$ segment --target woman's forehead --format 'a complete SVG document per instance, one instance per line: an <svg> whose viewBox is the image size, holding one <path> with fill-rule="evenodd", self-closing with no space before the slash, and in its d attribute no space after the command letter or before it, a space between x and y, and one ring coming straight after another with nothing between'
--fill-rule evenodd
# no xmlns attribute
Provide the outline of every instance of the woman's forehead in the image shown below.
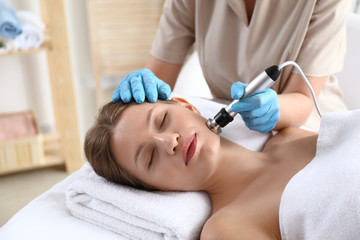
<svg viewBox="0 0 360 240"><path fill-rule="evenodd" d="M113 133L114 137L118 137L122 135L121 133L129 132L130 129L132 131L144 125L144 120L150 108L149 104L144 103L142 104L138 104L127 107L121 115L121 116L118 120L114 128Z"/></svg>
<svg viewBox="0 0 360 240"><path fill-rule="evenodd" d="M144 105L135 105L125 109L122 115L112 131L111 138L111 149L116 161L118 162L122 159L127 159L127 162L135 153L136 147L138 143L141 139L141 135L145 130L145 117L148 111L148 107ZM121 163L122 165L125 163Z"/></svg>

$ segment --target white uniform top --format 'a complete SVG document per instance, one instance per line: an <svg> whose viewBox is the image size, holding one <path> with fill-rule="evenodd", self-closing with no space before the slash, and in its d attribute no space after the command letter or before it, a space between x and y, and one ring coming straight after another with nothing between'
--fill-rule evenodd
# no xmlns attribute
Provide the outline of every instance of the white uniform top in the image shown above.
<svg viewBox="0 0 360 240"><path fill-rule="evenodd" d="M168 0L164 5L158 31L151 52L153 56L161 60L172 63L183 63L190 49L195 42L203 72L211 91L215 98L231 99L230 90L233 83L239 81L247 83L268 67L274 64L278 65L288 60L292 60L298 63L306 75L319 77L331 75L342 70L346 44L346 22L351 4L351 0L276 0L256 1L251 20L249 24L244 1L240 0ZM297 71L291 67L285 67L273 88L279 93L283 90L292 71ZM337 88L337 84L327 84L334 85L330 93L341 97L341 93ZM345 105L340 104L340 108Z"/></svg>

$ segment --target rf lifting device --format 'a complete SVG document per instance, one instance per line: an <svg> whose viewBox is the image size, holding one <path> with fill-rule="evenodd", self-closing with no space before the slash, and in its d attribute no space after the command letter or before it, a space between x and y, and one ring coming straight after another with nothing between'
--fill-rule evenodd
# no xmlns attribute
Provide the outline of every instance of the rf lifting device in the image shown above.
<svg viewBox="0 0 360 240"><path fill-rule="evenodd" d="M321 115L315 95L311 86L305 75L299 66L294 61L288 61L278 66L274 65L266 69L251 81L245 88L243 96L239 100L235 100L227 106L223 108L217 113L213 119L209 118L207 121L207 125L213 132L217 134L221 134L223 129L228 123L232 122L237 113L232 111L231 110L232 105L252 95L265 90L269 88L273 85L280 75L282 68L288 65L292 65L296 67L300 74L310 91L316 107L318 113L321 118Z"/></svg>

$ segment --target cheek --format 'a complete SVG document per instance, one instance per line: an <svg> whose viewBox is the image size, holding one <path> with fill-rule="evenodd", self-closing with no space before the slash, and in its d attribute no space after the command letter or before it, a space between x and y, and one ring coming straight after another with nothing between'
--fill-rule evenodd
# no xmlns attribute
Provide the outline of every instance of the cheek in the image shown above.
<svg viewBox="0 0 360 240"><path fill-rule="evenodd" d="M196 171L195 173L185 167L182 167L175 164L171 163L171 161L178 161L178 159L165 159L165 161L157 165L149 178L149 180L153 185L161 190L180 190L178 191L187 190L193 190L189 187L193 187L194 183L194 179L196 176Z"/></svg>
<svg viewBox="0 0 360 240"><path fill-rule="evenodd" d="M207 127L206 123L204 123L204 127L199 132L199 137L201 140L200 145L201 143L201 153L204 158L212 158L217 157L220 149L220 136L215 134Z"/></svg>
<svg viewBox="0 0 360 240"><path fill-rule="evenodd" d="M149 182L151 185L160 190L169 190L171 191L184 190L184 183L180 180L184 178L183 174L181 179L180 179L176 172L172 172L167 169L165 170L167 171L158 172L152 176Z"/></svg>

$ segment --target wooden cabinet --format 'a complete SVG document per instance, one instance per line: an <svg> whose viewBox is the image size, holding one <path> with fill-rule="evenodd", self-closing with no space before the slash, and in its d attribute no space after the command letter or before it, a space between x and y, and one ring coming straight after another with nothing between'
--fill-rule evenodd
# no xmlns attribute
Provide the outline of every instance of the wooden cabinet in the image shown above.
<svg viewBox="0 0 360 240"><path fill-rule="evenodd" d="M44 161L35 161L25 166L16 166L0 168L0 175L20 171L48 166L65 164L67 172L73 172L80 168L83 164L82 147L79 130L75 96L70 57L63 0L40 0L43 20L46 26L46 39L43 45L39 48L26 51L20 51L0 54L0 57L5 57L10 55L29 54L40 51L45 51L47 56L50 80L55 121L55 133L48 135L41 135L44 157Z"/></svg>

